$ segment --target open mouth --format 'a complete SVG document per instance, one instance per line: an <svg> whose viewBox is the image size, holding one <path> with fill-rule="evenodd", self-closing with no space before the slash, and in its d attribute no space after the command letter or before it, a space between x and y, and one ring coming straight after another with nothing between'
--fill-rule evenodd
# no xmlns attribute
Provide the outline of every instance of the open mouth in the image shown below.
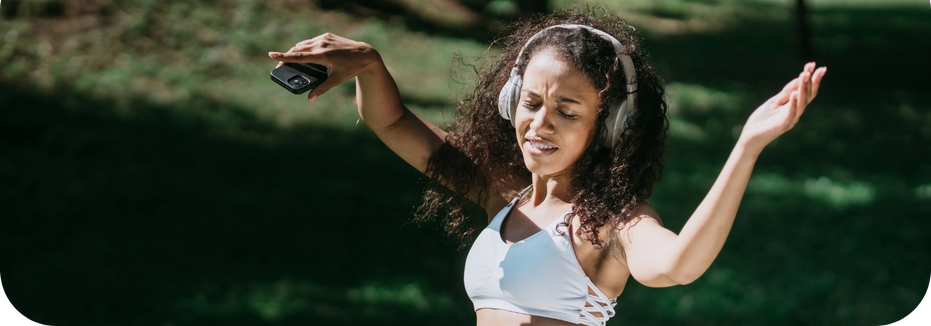
<svg viewBox="0 0 931 326"><path fill-rule="evenodd" d="M548 143L541 140L527 139L528 147L531 153L539 155L551 153L558 149L558 147Z"/></svg>

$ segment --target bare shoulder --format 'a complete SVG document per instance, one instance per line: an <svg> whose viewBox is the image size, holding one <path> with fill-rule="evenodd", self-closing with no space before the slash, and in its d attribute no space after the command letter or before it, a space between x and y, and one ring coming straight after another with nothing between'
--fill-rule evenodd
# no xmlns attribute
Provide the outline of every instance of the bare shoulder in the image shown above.
<svg viewBox="0 0 931 326"><path fill-rule="evenodd" d="M506 183L502 182L494 184L487 189L489 197L484 202L482 205L488 216L488 222L490 222L498 212L509 204L511 200L517 196L529 183L529 181L525 183L519 182Z"/></svg>
<svg viewBox="0 0 931 326"><path fill-rule="evenodd" d="M652 205L645 201L642 201L635 206L631 215L632 219L623 225L622 229L632 227L641 222L645 220L649 220L649 222L654 222L663 225L662 219L659 214Z"/></svg>
<svg viewBox="0 0 931 326"><path fill-rule="evenodd" d="M663 222L659 214L652 205L644 200L636 205L631 215L631 219L617 229L617 235L621 245L626 247L630 244L634 237L632 234L648 232L657 228L665 229Z"/></svg>

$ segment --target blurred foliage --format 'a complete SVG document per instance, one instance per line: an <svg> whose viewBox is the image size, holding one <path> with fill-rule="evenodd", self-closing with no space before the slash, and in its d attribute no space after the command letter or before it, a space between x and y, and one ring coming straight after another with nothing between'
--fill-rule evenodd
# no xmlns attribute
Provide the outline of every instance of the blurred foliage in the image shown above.
<svg viewBox="0 0 931 326"><path fill-rule="evenodd" d="M198 1L5 0L0 13L0 201L6 210L0 226L0 267L8 297L21 312L39 322L56 325L113 325L474 324L474 313L461 285L465 255L433 225L416 227L407 223L426 180L387 149L357 120L351 80L309 104L267 80L275 62L264 55L327 31L372 44L382 55L410 108L444 127L456 117L450 111L474 83L470 65L492 63L498 50L488 45L506 20L516 16L514 2L477 0L303 1L202 0ZM926 156L931 148L931 96L927 94L931 27L927 4L901 0L810 0L813 41L818 63L830 68L819 96L796 127L762 153L726 247L708 272L692 285L652 290L631 281L619 301L614 325L828 324L873 325L890 323L906 316L925 294L931 261L931 167ZM651 200L671 229L678 231L711 186L749 113L802 68L794 47L790 0L629 0L598 2L622 15L643 32L653 61L667 85L672 137L666 171ZM575 1L553 0L550 9L577 5Z"/></svg>

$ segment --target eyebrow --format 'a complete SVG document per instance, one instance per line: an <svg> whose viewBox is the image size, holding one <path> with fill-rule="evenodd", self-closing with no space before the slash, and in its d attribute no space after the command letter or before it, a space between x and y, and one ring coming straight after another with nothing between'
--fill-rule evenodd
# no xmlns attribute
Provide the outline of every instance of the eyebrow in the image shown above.
<svg viewBox="0 0 931 326"><path fill-rule="evenodd" d="M578 101L574 99L560 96L561 97L556 97L555 103L571 103L580 105L582 104ZM540 97L541 96L537 93L531 90L525 90L522 92L525 92L536 97Z"/></svg>

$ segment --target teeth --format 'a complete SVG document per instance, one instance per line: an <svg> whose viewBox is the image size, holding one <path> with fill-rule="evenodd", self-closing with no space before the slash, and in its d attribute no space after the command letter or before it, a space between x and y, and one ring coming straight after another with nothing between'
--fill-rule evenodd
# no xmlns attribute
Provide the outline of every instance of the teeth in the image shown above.
<svg viewBox="0 0 931 326"><path fill-rule="evenodd" d="M540 150L543 151L552 150L557 148L555 147L547 146L533 141L529 141L531 146Z"/></svg>

